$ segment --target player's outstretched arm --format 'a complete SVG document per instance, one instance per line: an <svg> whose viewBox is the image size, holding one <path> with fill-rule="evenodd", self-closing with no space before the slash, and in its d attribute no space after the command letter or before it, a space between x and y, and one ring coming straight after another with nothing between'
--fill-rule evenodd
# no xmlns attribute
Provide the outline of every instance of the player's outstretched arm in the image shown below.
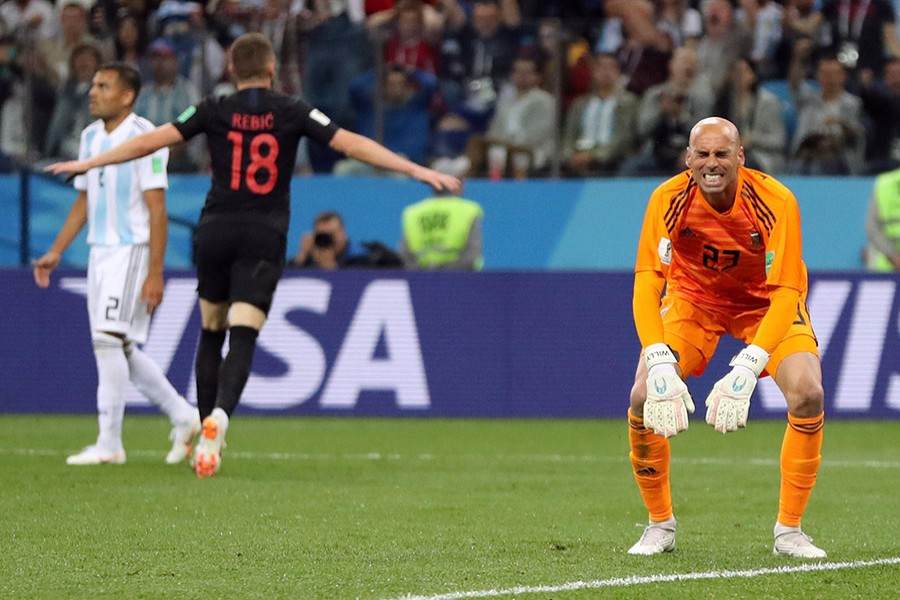
<svg viewBox="0 0 900 600"><path fill-rule="evenodd" d="M50 274L59 264L62 254L79 233L87 221L87 199L86 192L80 191L61 229L51 247L44 255L32 261L34 281L41 288L48 288L50 281Z"/></svg>
<svg viewBox="0 0 900 600"><path fill-rule="evenodd" d="M647 396L643 409L644 426L658 435L668 438L689 428L688 413L693 413L695 408L692 398L685 383L679 376L675 368L677 361L671 349L664 343L654 343L644 349L643 356L648 372L646 383Z"/></svg>
<svg viewBox="0 0 900 600"><path fill-rule="evenodd" d="M168 123L148 132L130 139L123 143L102 153L87 159L53 163L44 168L44 172L59 175L80 175L91 169L113 164L118 164L146 156L164 147L183 141L182 135L172 124Z"/></svg>
<svg viewBox="0 0 900 600"><path fill-rule="evenodd" d="M719 432L724 434L746 426L751 398L759 377L769 359L769 355L762 347L750 344L731 360L729 364L733 367L731 372L717 382L708 396L705 403L707 407L706 421Z"/></svg>
<svg viewBox="0 0 900 600"><path fill-rule="evenodd" d="M462 184L458 178L441 173L417 164L393 152L371 139L344 129L339 129L332 138L330 146L334 149L350 157L367 163L376 167L389 170L407 175L429 185L437 192L449 192L455 194L460 193Z"/></svg>

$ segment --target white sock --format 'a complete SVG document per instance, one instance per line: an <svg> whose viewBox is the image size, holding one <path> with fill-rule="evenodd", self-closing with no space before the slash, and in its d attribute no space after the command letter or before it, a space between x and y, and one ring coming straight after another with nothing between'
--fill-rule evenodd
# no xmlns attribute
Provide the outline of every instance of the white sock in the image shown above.
<svg viewBox="0 0 900 600"><path fill-rule="evenodd" d="M189 422L197 416L196 408L192 406L176 391L158 365L133 343L129 342L125 346L125 354L130 372L130 379L137 389L165 414L173 425L181 425Z"/></svg>
<svg viewBox="0 0 900 600"><path fill-rule="evenodd" d="M98 377L97 400L99 431L97 445L107 450L116 451L122 448L122 426L125 409L125 387L128 380L128 364L124 354L122 340L107 334L95 334L93 341Z"/></svg>
<svg viewBox="0 0 900 600"><path fill-rule="evenodd" d="M213 409L213 410L210 416L216 420L219 426L220 433L223 437L227 431L229 423L229 418L226 412L221 408L217 407Z"/></svg>
<svg viewBox="0 0 900 600"><path fill-rule="evenodd" d="M790 527L782 524L776 521L774 529L774 536L777 537L783 534L793 532L800 532L802 528L798 527Z"/></svg>
<svg viewBox="0 0 900 600"><path fill-rule="evenodd" d="M650 525L659 526L665 529L669 529L674 530L676 527L676 521L673 515L666 520L661 522L649 521Z"/></svg>

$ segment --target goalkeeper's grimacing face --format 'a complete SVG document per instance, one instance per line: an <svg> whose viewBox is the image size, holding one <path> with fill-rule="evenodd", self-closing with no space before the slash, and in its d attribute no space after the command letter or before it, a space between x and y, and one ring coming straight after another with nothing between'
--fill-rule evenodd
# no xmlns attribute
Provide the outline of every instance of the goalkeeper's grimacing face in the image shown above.
<svg viewBox="0 0 900 600"><path fill-rule="evenodd" d="M691 132L691 139L686 156L686 165L691 171L694 178L707 200L716 204L721 204L725 207L730 206L736 191L736 182L738 170L744 163L744 151L741 146L737 129L730 121L718 118L711 118L700 121Z"/></svg>

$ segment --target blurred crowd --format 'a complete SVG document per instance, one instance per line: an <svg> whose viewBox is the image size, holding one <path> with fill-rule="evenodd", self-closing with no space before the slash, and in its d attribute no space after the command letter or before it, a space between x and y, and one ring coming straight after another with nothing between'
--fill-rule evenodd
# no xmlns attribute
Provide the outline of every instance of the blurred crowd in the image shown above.
<svg viewBox="0 0 900 600"><path fill-rule="evenodd" d="M169 122L204 95L233 91L226 69L226 48L241 33L258 30L271 39L281 62L275 89L304 97L344 127L375 138L413 160L456 175L498 178L670 175L681 170L690 126L705 115L730 118L740 129L748 166L779 174L870 174L900 167L900 0L248 0L4 0L0 5L0 171L76 156L80 131L91 120L88 95L94 71L105 61L124 61L139 69L144 82L134 111L157 124ZM309 143L298 160L297 172L348 174L370 173L368 166L339 158L329 149ZM170 163L173 172L205 172L208 160L202 142L174 149Z"/></svg>

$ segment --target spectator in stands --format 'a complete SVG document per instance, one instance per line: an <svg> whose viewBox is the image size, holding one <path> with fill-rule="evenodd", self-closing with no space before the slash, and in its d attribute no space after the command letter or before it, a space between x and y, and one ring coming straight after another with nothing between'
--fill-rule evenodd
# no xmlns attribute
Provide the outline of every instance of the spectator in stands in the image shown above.
<svg viewBox="0 0 900 600"><path fill-rule="evenodd" d="M220 1L206 3L207 27L217 32L217 37L226 47L240 35L249 32L262 33L271 42L279 62L276 89L291 94L298 94L300 89L298 59L298 36L296 18L285 18L293 11L292 0L234 0Z"/></svg>
<svg viewBox="0 0 900 600"><path fill-rule="evenodd" d="M687 146L687 137L693 124L711 113L715 100L714 96L706 80L701 80L697 75L697 54L692 48L682 47L675 51L669 65L670 76L666 81L647 90L640 102L637 130L638 138L644 142L638 154L625 161L619 173L624 176L671 175L683 169L683 154Z"/></svg>
<svg viewBox="0 0 900 600"><path fill-rule="evenodd" d="M814 89L803 80L804 64L812 55L812 43L806 39L795 44L795 55L789 70L789 83L794 103L798 111L798 123L791 145L792 170L796 173L810 175L858 174L862 171L865 145L865 138L862 117L862 103L860 98L846 91L844 87L847 78L844 65L832 54L824 54L817 60L816 77L820 89Z"/></svg>
<svg viewBox="0 0 900 600"><path fill-rule="evenodd" d="M883 70L883 81L878 83L870 70L863 70L860 74L860 95L863 105L863 109L871 124L867 131L866 172L873 173L883 172L900 166L900 59L893 58L886 63Z"/></svg>
<svg viewBox="0 0 900 600"><path fill-rule="evenodd" d="M869 246L866 251L867 267L875 271L894 272L900 271L900 169L880 174L876 179L866 221L866 233Z"/></svg>
<svg viewBox="0 0 900 600"><path fill-rule="evenodd" d="M425 39L425 4L420 0L399 0L392 9L379 12L366 23L377 45L383 41L383 59L385 63L401 65L411 70L413 69L437 75L438 71L438 48Z"/></svg>
<svg viewBox="0 0 900 600"><path fill-rule="evenodd" d="M880 77L886 56L900 57L900 44L895 27L895 15L889 0L825 0L821 9L828 37L826 47L833 52L847 72L855 76L858 69L871 69L876 77Z"/></svg>
<svg viewBox="0 0 900 600"><path fill-rule="evenodd" d="M174 47L179 60L179 71L181 75L193 82L204 95L209 93L222 77L225 69L225 54L221 46L208 30L202 4L198 2L186 0L162 0L152 19L154 25L151 29L154 38L163 37L169 40Z"/></svg>
<svg viewBox="0 0 900 600"><path fill-rule="evenodd" d="M38 49L52 67L50 73L52 85L59 86L68 76L68 64L73 49L80 44L93 44L99 49L104 60L112 59L112 48L107 44L95 38L88 33L88 7L87 0L65 0L61 3L58 15L54 17L58 24L59 35L47 40L42 40L38 45Z"/></svg>
<svg viewBox="0 0 900 600"><path fill-rule="evenodd" d="M441 40L446 29L457 29L463 25L468 17L458 0L423 0L422 5L423 26L422 36L430 44L438 44ZM404 4L404 0L364 0L367 27L371 30L381 28L386 22L395 20L397 10Z"/></svg>
<svg viewBox="0 0 900 600"><path fill-rule="evenodd" d="M777 71L774 65L776 54L781 41L782 34L783 10L782 6L773 0L741 0L741 15L744 26L752 35L752 48L750 57L755 66L756 72L764 78L776 76Z"/></svg>
<svg viewBox="0 0 900 600"><path fill-rule="evenodd" d="M760 87L760 81L754 61L742 57L736 62L730 78L730 83L719 97L714 114L722 116L734 123L741 133L741 141L745 155L745 166L770 173L776 174L783 171L787 140L783 111L780 99L770 92Z"/></svg>
<svg viewBox="0 0 900 600"><path fill-rule="evenodd" d="M697 43L703 34L703 18L700 12L689 4L688 0L661 0L659 20L667 25L666 30L677 34L674 40L675 46L685 46L695 48Z"/></svg>
<svg viewBox="0 0 900 600"><path fill-rule="evenodd" d="M48 75L49 67L32 45L21 47L13 36L0 37L0 171L8 172L14 169L16 161L23 162L34 159L44 142L48 124L56 101L56 89L50 82Z"/></svg>
<svg viewBox="0 0 900 600"><path fill-rule="evenodd" d="M29 43L51 39L58 34L57 23L54 5L46 0L7 0L0 5L0 22L2 22L4 34L14 36L23 47Z"/></svg>
<svg viewBox="0 0 900 600"><path fill-rule="evenodd" d="M484 213L482 207L476 202L459 197L439 195L427 198L404 209L402 217L402 235L399 248L399 253L407 269L422 270L453 270L474 271L481 270L483 263L483 244L482 233Z"/></svg>
<svg viewBox="0 0 900 600"><path fill-rule="evenodd" d="M821 26L823 19L816 0L785 0L782 16L782 37L771 66L773 67L772 78L786 79L789 65L794 52L794 45L799 39L818 40Z"/></svg>
<svg viewBox="0 0 900 600"><path fill-rule="evenodd" d="M442 80L442 91L452 111L464 117L476 131L483 131L495 106L501 83L505 80L511 69L519 47L521 18L516 0L475 0L471 19L460 29L448 31L441 50Z"/></svg>
<svg viewBox="0 0 900 600"><path fill-rule="evenodd" d="M595 21L604 18L604 0L569 0L565 2L549 2L545 0L518 0L523 18L532 21L545 18L557 18L565 21L567 25L576 25L580 22Z"/></svg>
<svg viewBox="0 0 900 600"><path fill-rule="evenodd" d="M171 41L165 38L158 38L149 47L151 78L142 87L133 109L136 114L145 118L157 126L174 121L188 107L195 105L200 99L200 92L194 84L179 73L179 63L175 48ZM181 143L170 148L169 170L173 172L195 172L203 161L202 140L197 139L187 143Z"/></svg>
<svg viewBox="0 0 900 600"><path fill-rule="evenodd" d="M298 42L295 20L284 18L290 9L291 0L266 0L263 8L258 10L258 17L249 31L258 31L267 37L272 43L278 59L279 70L277 80L278 87L285 93L296 95L300 93Z"/></svg>
<svg viewBox="0 0 900 600"><path fill-rule="evenodd" d="M145 19L129 13L120 16L116 37L114 41L115 55L117 61L130 65L138 71L143 81L149 80L151 74L149 60L145 55L147 51L148 43L146 23Z"/></svg>
<svg viewBox="0 0 900 600"><path fill-rule="evenodd" d="M81 132L92 120L88 94L92 84L93 77L102 62L101 52L94 46L89 44L81 44L72 50L69 67L69 76L60 90L48 129L44 147L44 156L69 160L77 159Z"/></svg>
<svg viewBox="0 0 900 600"><path fill-rule="evenodd" d="M289 262L289 266L301 268L313 268L327 270L350 268L400 268L404 265L400 257L381 242L365 242L360 245L349 240L341 215L335 211L324 211L315 217L312 231L303 234L298 252Z"/></svg>
<svg viewBox="0 0 900 600"><path fill-rule="evenodd" d="M372 71L362 74L351 82L350 90L351 100L357 115L357 132L374 139L379 137L376 127L378 112L382 110L383 140L379 140L388 148L415 162L422 163L426 160L429 138L429 109L432 97L437 87L436 79L432 74L420 71L409 72L402 65L386 65L381 86L381 101L376 103L376 73ZM335 175L370 175L376 173L376 169L367 163L351 158L346 158L337 162L334 169Z"/></svg>
<svg viewBox="0 0 900 600"><path fill-rule="evenodd" d="M590 90L592 79L591 45L587 39L576 31L562 26L558 19L542 19L537 24L536 42L529 45L538 47L540 52L544 55L541 87L553 95L560 94L563 109L567 108L575 97L585 94Z"/></svg>
<svg viewBox="0 0 900 600"><path fill-rule="evenodd" d="M505 81L520 45L521 31L521 14L516 0L473 0L459 5L472 16L462 26L450 27L442 43L440 60L442 76L439 80L439 92L446 109L435 126L433 155L437 158L434 169L462 176L469 170L470 161L463 153L472 134L481 134L487 129L495 108L501 85Z"/></svg>
<svg viewBox="0 0 900 600"><path fill-rule="evenodd" d="M563 137L562 157L566 172L579 177L612 175L616 173L625 157L631 154L637 144L637 119L639 99L619 86L621 72L615 56L611 54L598 54L593 59L593 91L574 100L566 115Z"/></svg>
<svg viewBox="0 0 900 600"><path fill-rule="evenodd" d="M727 81L733 65L738 57L750 55L753 41L750 33L745 26L735 20L733 10L728 0L709 0L705 7L704 15L705 34L697 45L697 70L699 79L705 79L715 95L720 93Z"/></svg>
<svg viewBox="0 0 900 600"><path fill-rule="evenodd" d="M540 60L535 53L524 53L515 60L509 79L515 92L501 97L486 135L471 138L467 151L472 167L472 174L483 175L486 169L494 176L501 176L507 172L518 179L545 172L555 148L556 99L552 95L540 88L541 76ZM498 152L503 157L495 159L491 157Z"/></svg>
<svg viewBox="0 0 900 600"><path fill-rule="evenodd" d="M350 122L349 84L354 78L368 68L370 53L366 31L363 23L364 15L357 5L346 0L313 0L297 4L292 10L303 41L302 87L304 98L338 123ZM330 172L338 157L337 153L318 144L310 144L309 157L314 172Z"/></svg>
<svg viewBox="0 0 900 600"><path fill-rule="evenodd" d="M669 30L669 24L658 19L655 5L647 0L608 0L606 7L610 27L614 27L615 23L620 23L622 39L620 44L612 43L597 50L616 52L626 82L626 89L641 97L647 89L664 81L666 77L668 65L675 47L676 32Z"/></svg>

